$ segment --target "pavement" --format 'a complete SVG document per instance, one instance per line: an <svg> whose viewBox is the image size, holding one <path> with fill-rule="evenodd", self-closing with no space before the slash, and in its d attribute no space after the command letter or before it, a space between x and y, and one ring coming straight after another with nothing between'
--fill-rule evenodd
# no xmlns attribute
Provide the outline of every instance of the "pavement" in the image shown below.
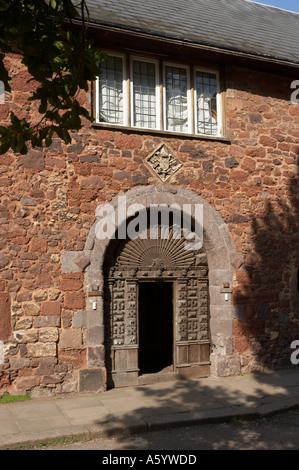
<svg viewBox="0 0 299 470"><path fill-rule="evenodd" d="M111 390L106 392L65 395L48 398L33 398L29 401L0 405L0 450L24 449L42 444L49 444L96 438L122 437L177 426L226 422L235 419L258 419L299 407L299 369L289 369L266 374L252 374L234 377L193 379L189 380L162 381L151 385L143 385Z"/></svg>

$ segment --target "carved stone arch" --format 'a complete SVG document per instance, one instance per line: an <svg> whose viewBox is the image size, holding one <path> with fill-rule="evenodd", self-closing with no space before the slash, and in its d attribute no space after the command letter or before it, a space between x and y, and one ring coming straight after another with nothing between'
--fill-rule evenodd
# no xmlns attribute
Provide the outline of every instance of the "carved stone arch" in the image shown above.
<svg viewBox="0 0 299 470"><path fill-rule="evenodd" d="M235 269L240 267L242 261L236 251L227 227L220 215L203 199L190 191L175 186L164 185L136 187L125 193L127 205L139 203L148 208L153 204L179 204L182 208L184 204L190 204L192 208L197 204L203 204L204 221L203 246L208 265L209 295L209 309L210 315L209 324L211 343L210 359L211 365L211 375L218 376L237 374L240 369L240 358L234 354L233 345L233 322L235 315L235 309L232 303L231 290ZM105 363L104 308L104 296L102 295L104 287L104 265L109 256L109 246L114 240L99 240L96 236L96 221L89 234L83 254L89 261L85 276L88 299L87 306L87 334L86 339L88 355L88 368L79 373L80 390L93 390L105 388L107 368ZM117 196L109 203L116 209L119 201ZM96 300L96 309L93 308Z"/></svg>

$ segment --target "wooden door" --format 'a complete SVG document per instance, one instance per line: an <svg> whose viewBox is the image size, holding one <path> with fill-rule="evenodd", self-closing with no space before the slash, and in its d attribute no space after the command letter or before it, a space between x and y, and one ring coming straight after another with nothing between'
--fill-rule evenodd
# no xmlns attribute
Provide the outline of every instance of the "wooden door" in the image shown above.
<svg viewBox="0 0 299 470"><path fill-rule="evenodd" d="M173 283L169 282L157 282L143 282L139 283L139 304L138 313L139 333L138 337L139 357L138 363L139 367L140 375L148 373L157 373L167 369L167 371L173 370Z"/></svg>

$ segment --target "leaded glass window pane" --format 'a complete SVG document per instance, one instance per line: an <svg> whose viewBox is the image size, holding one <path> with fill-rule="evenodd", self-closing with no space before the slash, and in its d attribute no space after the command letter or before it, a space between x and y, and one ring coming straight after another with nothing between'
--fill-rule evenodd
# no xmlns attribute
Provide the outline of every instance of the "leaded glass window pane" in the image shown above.
<svg viewBox="0 0 299 470"><path fill-rule="evenodd" d="M166 130L180 132L188 132L189 125L188 118L188 99L187 95L188 85L188 81L187 70L184 68L172 66L166 66L165 71L166 104Z"/></svg>
<svg viewBox="0 0 299 470"><path fill-rule="evenodd" d="M101 72L99 78L99 106L100 110L99 117L100 122L105 122L115 124L124 124L123 79L123 61L121 57L108 56L108 57L105 61L101 63Z"/></svg>
<svg viewBox="0 0 299 470"><path fill-rule="evenodd" d="M138 127L147 128L157 128L157 114L156 91L156 68L155 63L135 60L133 62L133 125Z"/></svg>
<svg viewBox="0 0 299 470"><path fill-rule="evenodd" d="M217 78L216 74L207 72L197 71L195 79L195 87L197 99L196 102L196 118L197 126L196 133L208 135L217 135L218 131L217 118Z"/></svg>

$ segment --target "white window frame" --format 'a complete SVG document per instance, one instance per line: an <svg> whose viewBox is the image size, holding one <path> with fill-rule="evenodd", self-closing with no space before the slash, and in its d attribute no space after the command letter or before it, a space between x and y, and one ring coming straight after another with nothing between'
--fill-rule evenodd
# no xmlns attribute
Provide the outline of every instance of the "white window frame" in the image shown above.
<svg viewBox="0 0 299 470"><path fill-rule="evenodd" d="M163 62L163 127L165 132L179 133L184 134L188 134L193 135L192 128L192 119L191 96L191 91L190 70L190 66L179 63ZM188 121L188 131L172 131L167 129L167 118L166 111L167 107L166 98L166 66L185 69L187 72L187 99Z"/></svg>
<svg viewBox="0 0 299 470"><path fill-rule="evenodd" d="M123 128L124 127L147 131L159 131L171 134L193 135L198 137L211 138L223 137L225 128L224 119L223 99L220 80L220 72L216 69L190 65L178 62L163 61L140 55L129 55L116 52L106 51L107 56L118 58L122 58L122 68L123 78L122 82L123 104L123 124L100 121L100 91L99 89L100 77L96 78L95 85L95 122L100 125ZM155 65L155 76L156 84L155 88L156 96L156 127L152 128L137 126L134 122L133 65L133 61L152 63ZM187 78L187 100L188 128L184 131L180 131L167 129L167 117L166 112L167 108L166 97L166 67L185 69ZM216 78L217 90L216 104L217 108L217 134L202 134L197 131L197 91L195 87L197 72L209 73L214 74Z"/></svg>
<svg viewBox="0 0 299 470"><path fill-rule="evenodd" d="M100 109L99 105L100 101L100 95L99 91L100 77L98 76L96 80L96 122L100 124L108 124L112 126L122 126L127 127L131 124L129 122L128 101L127 84L126 61L126 55L117 53L106 53L107 56L121 58L122 60L122 66L123 78L122 82L123 104L123 124L106 122L100 121Z"/></svg>
<svg viewBox="0 0 299 470"><path fill-rule="evenodd" d="M214 74L216 77L216 89L217 94L216 98L217 114L217 135L209 134L204 134L197 132L198 125L197 118L197 91L194 85L194 131L195 135L205 137L223 137L223 114L222 99L220 83L220 75L218 70L199 67L194 67L194 74L193 76L194 84L196 83L196 73L199 72Z"/></svg>
<svg viewBox="0 0 299 470"><path fill-rule="evenodd" d="M161 130L160 121L161 106L160 99L160 94L159 71L159 60L150 59L145 57L135 56L131 56L130 59L130 100L131 122L131 127L139 129L150 130ZM155 84L156 106L156 124L155 128L149 128L135 125L134 120L134 97L133 88L134 84L133 79L133 62L135 61L149 63L153 63L155 66Z"/></svg>

